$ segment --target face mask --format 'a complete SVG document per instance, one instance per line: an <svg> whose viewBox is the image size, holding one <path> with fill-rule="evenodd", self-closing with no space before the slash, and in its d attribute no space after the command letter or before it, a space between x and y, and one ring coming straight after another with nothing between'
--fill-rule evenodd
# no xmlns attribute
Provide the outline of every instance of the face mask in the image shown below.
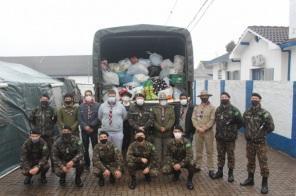
<svg viewBox="0 0 296 196"><path fill-rule="evenodd" d="M102 139L101 138L100 143L105 144L107 143L108 139Z"/></svg>
<svg viewBox="0 0 296 196"><path fill-rule="evenodd" d="M38 139L31 139L32 143L34 143L34 144L39 142L40 141L39 137Z"/></svg>
<svg viewBox="0 0 296 196"><path fill-rule="evenodd" d="M49 105L48 101L42 101L40 102L41 106L41 107L45 108Z"/></svg>
<svg viewBox="0 0 296 196"><path fill-rule="evenodd" d="M63 133L62 136L64 141L70 141L71 137L71 133Z"/></svg>
<svg viewBox="0 0 296 196"><path fill-rule="evenodd" d="M136 101L137 105L141 105L140 106L144 104L144 99L137 99Z"/></svg>
<svg viewBox="0 0 296 196"><path fill-rule="evenodd" d="M187 104L187 100L185 99L181 99L180 102L181 105L186 106Z"/></svg>
<svg viewBox="0 0 296 196"><path fill-rule="evenodd" d="M253 100L252 102L251 100L252 106L254 106L255 107L259 105L259 101L257 101Z"/></svg>
<svg viewBox="0 0 296 196"><path fill-rule="evenodd" d="M108 97L108 101L110 104L114 104L116 102L116 98L114 97Z"/></svg>
<svg viewBox="0 0 296 196"><path fill-rule="evenodd" d="M223 99L222 101L221 99L221 104L223 105L227 105L229 102L229 100L227 100Z"/></svg>
<svg viewBox="0 0 296 196"><path fill-rule="evenodd" d="M177 139L181 139L182 137L182 133L180 132L175 132L173 133L175 138Z"/></svg>
<svg viewBox="0 0 296 196"><path fill-rule="evenodd" d="M73 102L71 101L65 101L66 106L67 105L69 105Z"/></svg>
<svg viewBox="0 0 296 196"><path fill-rule="evenodd" d="M91 102L92 101L92 97L90 96L86 96L85 99L86 102Z"/></svg>
<svg viewBox="0 0 296 196"><path fill-rule="evenodd" d="M144 141L144 137L140 136L136 138L137 143L138 142L140 142Z"/></svg>
<svg viewBox="0 0 296 196"><path fill-rule="evenodd" d="M202 103L207 103L208 102L208 98L201 98Z"/></svg>
<svg viewBox="0 0 296 196"><path fill-rule="evenodd" d="M160 103L160 105L165 106L167 105L167 100L161 100Z"/></svg>

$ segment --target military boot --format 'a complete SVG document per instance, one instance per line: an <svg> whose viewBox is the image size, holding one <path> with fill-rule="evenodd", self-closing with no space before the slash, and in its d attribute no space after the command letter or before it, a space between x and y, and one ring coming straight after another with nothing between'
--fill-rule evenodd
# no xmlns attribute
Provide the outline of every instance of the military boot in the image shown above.
<svg viewBox="0 0 296 196"><path fill-rule="evenodd" d="M131 189L135 189L137 184L136 181L136 176L134 175L131 176L131 181L129 183L128 187Z"/></svg>
<svg viewBox="0 0 296 196"><path fill-rule="evenodd" d="M218 167L218 170L214 175L212 179L216 179L223 178L223 167Z"/></svg>
<svg viewBox="0 0 296 196"><path fill-rule="evenodd" d="M268 192L268 178L267 177L263 177L262 179L262 183L261 192L263 194L267 194Z"/></svg>
<svg viewBox="0 0 296 196"><path fill-rule="evenodd" d="M248 173L248 178L243 182L239 184L242 186L253 186L254 184L254 173Z"/></svg>
<svg viewBox="0 0 296 196"><path fill-rule="evenodd" d="M234 182L233 169L229 168L228 175L228 182Z"/></svg>

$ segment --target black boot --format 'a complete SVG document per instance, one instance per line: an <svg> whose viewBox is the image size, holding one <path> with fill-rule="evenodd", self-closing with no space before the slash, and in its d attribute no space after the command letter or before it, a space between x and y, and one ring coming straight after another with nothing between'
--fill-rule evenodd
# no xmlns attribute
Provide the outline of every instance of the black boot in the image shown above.
<svg viewBox="0 0 296 196"><path fill-rule="evenodd" d="M187 189L192 190L194 189L194 186L192 182L193 177L194 173L195 172L189 172L188 176L187 183L186 182Z"/></svg>
<svg viewBox="0 0 296 196"><path fill-rule="evenodd" d="M262 183L261 192L263 194L267 194L268 192L268 178L267 177L263 177L262 179Z"/></svg>
<svg viewBox="0 0 296 196"><path fill-rule="evenodd" d="M146 174L144 175L145 177L145 181L149 183L151 182L151 178L150 174Z"/></svg>
<svg viewBox="0 0 296 196"><path fill-rule="evenodd" d="M80 175L76 175L75 178L75 185L78 187L83 187L84 184L83 183L81 179Z"/></svg>
<svg viewBox="0 0 296 196"><path fill-rule="evenodd" d="M234 182L233 169L230 169L229 167L228 176L228 182Z"/></svg>
<svg viewBox="0 0 296 196"><path fill-rule="evenodd" d="M134 175L131 176L131 181L129 183L128 187L131 189L135 189L136 187L136 176Z"/></svg>
<svg viewBox="0 0 296 196"><path fill-rule="evenodd" d="M110 176L109 180L111 184L114 184L115 182L115 178L111 173Z"/></svg>
<svg viewBox="0 0 296 196"><path fill-rule="evenodd" d="M63 173L60 177L60 178L59 182L60 186L65 186L66 184L66 175L64 174Z"/></svg>
<svg viewBox="0 0 296 196"><path fill-rule="evenodd" d="M243 182L239 184L242 186L253 186L254 184L254 174L252 173L248 173L248 178Z"/></svg>
<svg viewBox="0 0 296 196"><path fill-rule="evenodd" d="M173 174L173 179L171 179L175 182L179 180L180 172L181 171L174 171Z"/></svg>
<svg viewBox="0 0 296 196"><path fill-rule="evenodd" d="M105 182L104 178L102 175L100 176L99 177L98 183L100 187L101 185L101 187L104 186Z"/></svg>
<svg viewBox="0 0 296 196"><path fill-rule="evenodd" d="M25 185L29 185L32 184L32 179L31 181L32 176L26 176L24 182Z"/></svg>
<svg viewBox="0 0 296 196"><path fill-rule="evenodd" d="M223 167L218 167L218 170L214 175L212 179L216 179L223 178Z"/></svg>

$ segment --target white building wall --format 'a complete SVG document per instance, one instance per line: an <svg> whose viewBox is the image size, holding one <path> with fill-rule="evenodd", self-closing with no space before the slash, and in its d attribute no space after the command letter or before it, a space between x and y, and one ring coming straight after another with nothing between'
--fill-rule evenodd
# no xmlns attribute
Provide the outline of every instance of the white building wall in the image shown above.
<svg viewBox="0 0 296 196"><path fill-rule="evenodd" d="M262 97L262 107L270 112L273 118L275 125L275 133L288 138L291 139L292 121L292 117L293 95L293 82L284 82L276 81L278 82L258 81L254 81L253 92L259 93Z"/></svg>
<svg viewBox="0 0 296 196"><path fill-rule="evenodd" d="M268 43L264 40L260 39L257 43L253 38L251 42L250 40L250 43L243 52L241 56L241 80L248 80L252 79L250 76L250 70L256 68L261 68L252 66L252 58L253 56L262 55L265 59L265 68L274 68L274 80L282 80L282 76L281 71L282 73L281 66L281 62L282 64L281 57L282 57L280 48L276 49L270 49Z"/></svg>

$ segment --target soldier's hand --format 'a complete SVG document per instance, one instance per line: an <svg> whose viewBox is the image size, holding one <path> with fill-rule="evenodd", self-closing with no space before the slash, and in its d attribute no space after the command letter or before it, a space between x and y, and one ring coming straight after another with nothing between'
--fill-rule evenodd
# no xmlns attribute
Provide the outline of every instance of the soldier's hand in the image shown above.
<svg viewBox="0 0 296 196"><path fill-rule="evenodd" d="M144 158L141 158L141 162L145 164L148 162L148 159Z"/></svg>
<svg viewBox="0 0 296 196"><path fill-rule="evenodd" d="M74 163L73 161L69 161L66 165L66 166L68 169L73 167Z"/></svg>
<svg viewBox="0 0 296 196"><path fill-rule="evenodd" d="M105 177L110 176L110 171L106 169L103 174Z"/></svg>
<svg viewBox="0 0 296 196"><path fill-rule="evenodd" d="M165 128L163 127L161 127L160 130L161 132L165 132Z"/></svg>
<svg viewBox="0 0 296 196"><path fill-rule="evenodd" d="M150 171L151 170L147 167L143 170L143 174L148 174Z"/></svg>
<svg viewBox="0 0 296 196"><path fill-rule="evenodd" d="M180 164L176 164L172 167L174 167L174 170L179 171L181 169L181 165Z"/></svg>
<svg viewBox="0 0 296 196"><path fill-rule="evenodd" d="M118 170L116 170L115 173L114 173L116 178L121 178L121 174L122 175L120 171Z"/></svg>
<svg viewBox="0 0 296 196"><path fill-rule="evenodd" d="M39 171L39 167L34 167L28 172L32 175L36 175Z"/></svg>

